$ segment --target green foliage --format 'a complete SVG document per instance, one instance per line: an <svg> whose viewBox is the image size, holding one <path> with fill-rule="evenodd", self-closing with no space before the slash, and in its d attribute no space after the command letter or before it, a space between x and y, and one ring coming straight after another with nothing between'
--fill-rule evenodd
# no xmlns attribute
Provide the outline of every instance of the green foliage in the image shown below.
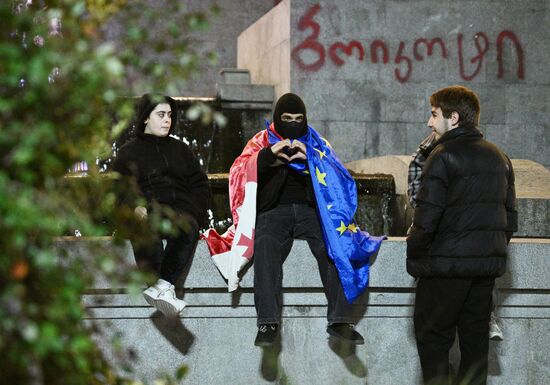
<svg viewBox="0 0 550 385"><path fill-rule="evenodd" d="M121 377L102 356L91 337L91 330L83 322L87 312L81 303L81 296L96 274L100 273L124 283L134 291L144 277L132 270L121 268L123 262L108 250L98 249L93 261L66 256L55 244L56 237L72 234L76 228L86 235L98 235L111 232L113 227L132 231L138 228L129 208L122 208L113 216L116 196L103 176L93 166L83 184L64 176L74 162L85 161L90 165L110 154L112 141L119 131L112 127L114 110L118 119L128 119L132 113L132 99L122 97L149 91L175 95L184 80L193 74L201 60L183 38L189 30L205 28L206 14L161 8L163 15L173 16L159 28L157 11L145 6L143 1L57 0L27 6L25 1L1 1L0 7L0 136L0 357L1 382L13 384L123 384L140 383ZM128 25L127 33L118 45L109 41L105 24L123 14ZM185 373L184 368L175 373L179 380ZM102 224L103 218L112 218L112 223ZM215 60L213 54L205 54L206 59ZM173 8L180 2L169 2Z"/></svg>
<svg viewBox="0 0 550 385"><path fill-rule="evenodd" d="M115 35L117 55L127 71L126 86L137 91L136 95L151 91L151 74L155 87L157 81L163 82L166 78L172 80L166 84L166 95L179 95L181 90L185 90L185 80L198 74L198 70L206 65L216 63L217 57L216 53L202 51L193 36L197 35L208 27L207 19L219 14L219 9L215 5L207 11L188 11L183 1L158 0L154 2L154 8L147 0L136 0L130 2L107 23L103 27L96 29L110 35Z"/></svg>

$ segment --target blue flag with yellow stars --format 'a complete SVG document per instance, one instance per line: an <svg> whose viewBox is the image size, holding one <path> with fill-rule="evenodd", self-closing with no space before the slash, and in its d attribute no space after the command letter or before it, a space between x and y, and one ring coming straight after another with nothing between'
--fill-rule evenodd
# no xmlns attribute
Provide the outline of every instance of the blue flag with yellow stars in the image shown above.
<svg viewBox="0 0 550 385"><path fill-rule="evenodd" d="M354 220L355 213L357 208L357 190L355 181L334 153L329 142L318 134L312 127L308 126L308 133L297 139L306 145L307 153L307 162L292 162L288 166L297 171L311 176L317 207L328 255L335 263L347 300L351 303L365 291L369 282L369 257L377 252L385 236L375 237L366 232L359 229ZM273 144L281 140L279 136L268 127L268 142Z"/></svg>

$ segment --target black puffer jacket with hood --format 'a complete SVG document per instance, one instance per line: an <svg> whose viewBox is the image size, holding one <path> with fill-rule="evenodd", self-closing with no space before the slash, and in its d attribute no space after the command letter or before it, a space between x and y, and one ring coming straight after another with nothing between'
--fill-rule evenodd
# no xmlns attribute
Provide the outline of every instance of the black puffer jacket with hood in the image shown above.
<svg viewBox="0 0 550 385"><path fill-rule="evenodd" d="M496 277L504 274L507 254L507 245L514 231L517 231L517 215L515 204L514 172L509 158L494 145L483 139L481 132L474 127L459 126L443 135L436 144L427 161L421 177L421 184L417 200L418 206L415 211L412 229L407 239L407 271L414 277Z"/></svg>

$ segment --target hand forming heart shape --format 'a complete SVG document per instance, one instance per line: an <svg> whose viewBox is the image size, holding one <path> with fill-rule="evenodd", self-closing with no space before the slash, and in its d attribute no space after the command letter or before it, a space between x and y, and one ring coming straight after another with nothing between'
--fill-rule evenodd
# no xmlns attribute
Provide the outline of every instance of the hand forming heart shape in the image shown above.
<svg viewBox="0 0 550 385"><path fill-rule="evenodd" d="M290 162L297 160L306 160L307 158L305 145L301 142L297 140L291 141L288 139L285 140L277 143L270 147L272 151L281 161Z"/></svg>
<svg viewBox="0 0 550 385"><path fill-rule="evenodd" d="M283 148L283 152L288 156L288 161L291 162L294 160L306 160L307 158L305 145L301 142L297 140L293 140L290 146L286 146Z"/></svg>

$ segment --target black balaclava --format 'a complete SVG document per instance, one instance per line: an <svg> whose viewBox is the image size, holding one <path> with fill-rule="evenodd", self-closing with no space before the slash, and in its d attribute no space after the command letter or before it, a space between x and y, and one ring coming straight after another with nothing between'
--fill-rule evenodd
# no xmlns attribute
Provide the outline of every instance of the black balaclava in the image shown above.
<svg viewBox="0 0 550 385"><path fill-rule="evenodd" d="M307 122L306 108L301 98L293 93L287 93L279 98L276 104L273 115L273 119L276 132L284 139L296 139L306 134L308 129ZM281 121L281 114L286 113L296 114L300 113L304 115L304 119L302 123L292 122L285 122Z"/></svg>
<svg viewBox="0 0 550 385"><path fill-rule="evenodd" d="M137 136L145 135L144 130L146 125L145 122L153 110L158 104L165 103L169 104L171 108L171 126L168 135L170 135L175 127L177 119L177 115L176 104L175 100L167 96L154 95L148 94L144 94L139 100L136 105L136 119L135 123Z"/></svg>

